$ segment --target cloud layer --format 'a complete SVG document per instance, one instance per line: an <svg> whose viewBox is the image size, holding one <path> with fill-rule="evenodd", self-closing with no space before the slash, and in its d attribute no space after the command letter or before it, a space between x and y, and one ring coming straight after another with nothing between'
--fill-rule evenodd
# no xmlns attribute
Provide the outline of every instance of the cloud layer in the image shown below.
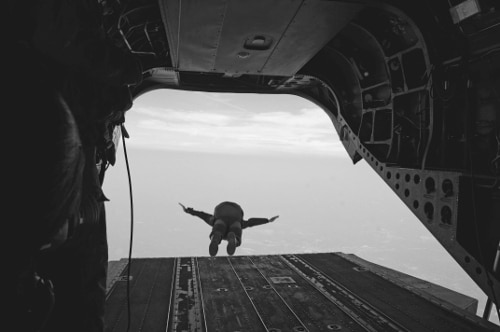
<svg viewBox="0 0 500 332"><path fill-rule="evenodd" d="M131 136L130 145L143 148L218 153L285 153L337 155L345 153L329 117L318 107L307 101L295 102L300 97L290 96L291 102L274 105L272 109L252 108L252 102L247 99L239 105L236 95L224 95L209 93L192 93L190 98L195 106L173 105L166 107L136 101L133 108L126 114L126 125ZM304 107L304 102L310 103L309 107ZM190 101L183 100L183 105Z"/></svg>

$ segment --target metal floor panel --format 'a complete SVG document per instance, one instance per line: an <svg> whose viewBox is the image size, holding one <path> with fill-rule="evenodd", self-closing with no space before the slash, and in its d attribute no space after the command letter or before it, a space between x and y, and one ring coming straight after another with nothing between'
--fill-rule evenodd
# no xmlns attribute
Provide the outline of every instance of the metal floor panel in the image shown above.
<svg viewBox="0 0 500 332"><path fill-rule="evenodd" d="M207 331L242 331L256 332L267 331L262 323L258 314L252 304L228 260L225 256L215 258L198 258L203 300L206 316L206 323Z"/></svg>
<svg viewBox="0 0 500 332"><path fill-rule="evenodd" d="M354 331L499 331L498 326L482 320L476 315L458 307L452 311L448 309L450 304L438 299L419 296L400 283L394 283L334 253L314 254L217 257L145 258L132 260L130 286L130 303L127 302L127 280L128 268L123 268L120 276L114 276L108 290L105 319L107 332L126 332L130 323L128 331L205 332L279 332ZM132 313L128 322L128 304Z"/></svg>
<svg viewBox="0 0 500 332"><path fill-rule="evenodd" d="M398 323L409 331L487 331L487 329L479 326L465 319L460 319L455 314L444 309L440 306L414 294L368 271L356 270L356 265L337 255L328 253L324 254L306 254L298 256L319 270L327 277L335 281L361 297L363 301L373 306Z"/></svg>
<svg viewBox="0 0 500 332"><path fill-rule="evenodd" d="M272 282L269 282L254 264L251 258L247 257L238 257L230 258L229 260L235 272L246 292L253 304L267 330L279 329L283 331L307 331L303 324L288 305L274 288Z"/></svg>
<svg viewBox="0 0 500 332"><path fill-rule="evenodd" d="M171 295L172 273L174 265L174 258L156 258L154 259L133 259L131 266L131 276L129 285L130 297L130 307L131 311L130 320L130 331L148 331L153 332L160 331L164 332L167 323L170 299ZM114 284L108 295L106 306L105 323L106 321L106 332L119 332L127 330L128 321L127 290L127 274L128 270L127 268L122 271L122 278Z"/></svg>
<svg viewBox="0 0 500 332"><path fill-rule="evenodd" d="M267 279L271 280L274 288L288 304L302 322L307 329L311 331L319 331L346 330L354 332L361 331L366 331L366 329L334 302L320 291L312 284L302 277L299 273L289 266L282 255L279 260L272 256L256 256L251 258L253 262L261 272L265 275Z"/></svg>

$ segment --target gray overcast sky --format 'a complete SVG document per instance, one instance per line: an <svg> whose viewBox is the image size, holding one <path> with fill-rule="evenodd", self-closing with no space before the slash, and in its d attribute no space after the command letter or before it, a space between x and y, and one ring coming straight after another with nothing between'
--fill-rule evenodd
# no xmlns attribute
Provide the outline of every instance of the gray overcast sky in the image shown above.
<svg viewBox="0 0 500 332"><path fill-rule="evenodd" d="M210 228L201 220L183 213L178 203L211 213L215 205L224 200L232 200L241 204L247 217L270 217L277 214L281 217L274 223L244 230L242 246L237 249L236 254L270 254L338 251L355 254L365 259L444 286L477 298L481 314L486 297L403 203L364 161L353 165L340 143L330 119L319 107L300 97L287 95L225 94L164 90L147 93L135 100L133 108L127 112L125 125L131 137L126 141L133 185L135 218L133 257L148 257L207 256ZM128 257L130 213L127 178L121 142L116 165L108 170L103 190L110 200L107 204L108 232L110 261ZM225 248L221 248L220 253L225 255Z"/></svg>
<svg viewBox="0 0 500 332"><path fill-rule="evenodd" d="M345 154L338 140L328 117L324 112L310 102L299 97L287 95L268 95L246 94L238 95L230 94L175 91L155 91L139 97L133 110L128 112L126 125L134 130L134 139L130 140L130 145L136 147L181 151L235 154L279 154L284 153L303 154L320 154L324 155Z"/></svg>

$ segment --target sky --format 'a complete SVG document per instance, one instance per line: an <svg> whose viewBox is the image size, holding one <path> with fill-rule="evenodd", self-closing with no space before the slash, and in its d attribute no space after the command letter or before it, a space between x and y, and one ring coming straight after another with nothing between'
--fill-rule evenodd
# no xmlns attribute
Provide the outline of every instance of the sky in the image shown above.
<svg viewBox="0 0 500 332"><path fill-rule="evenodd" d="M216 204L226 200L239 202L247 218L280 216L275 222L244 230L242 243L235 255L257 255L293 253L338 252L353 254L370 261L452 289L480 300L477 314L482 314L486 299L482 292L430 233L364 160L353 165L338 138L330 119L325 112L311 102L297 96L190 92L175 90L152 91L137 98L132 109L127 112L125 125L131 138L125 140L131 176L134 206L133 257L208 256L210 227L200 219L184 213L178 203L211 213ZM102 189L110 201L106 203L110 261L128 257L130 232L130 203L127 173L122 143L120 142L116 164L108 169ZM223 246L218 252L225 254Z"/></svg>

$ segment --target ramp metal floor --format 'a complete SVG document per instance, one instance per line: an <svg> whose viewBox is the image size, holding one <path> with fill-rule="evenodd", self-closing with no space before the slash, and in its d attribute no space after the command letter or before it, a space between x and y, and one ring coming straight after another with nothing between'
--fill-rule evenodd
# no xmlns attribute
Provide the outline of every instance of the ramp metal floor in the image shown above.
<svg viewBox="0 0 500 332"><path fill-rule="evenodd" d="M129 323L129 331L208 332L215 331L226 332L261 331L270 332L335 331L499 331L498 326L483 320L470 311L450 303L455 298L458 304L474 300L450 290L448 300L428 294L422 294L421 290L412 288L411 283L405 284L393 281L378 269L376 273L347 255L339 253L255 256L152 258L132 259L130 279L127 283L128 264L125 258L110 265L106 317L106 332L125 332Z"/></svg>

